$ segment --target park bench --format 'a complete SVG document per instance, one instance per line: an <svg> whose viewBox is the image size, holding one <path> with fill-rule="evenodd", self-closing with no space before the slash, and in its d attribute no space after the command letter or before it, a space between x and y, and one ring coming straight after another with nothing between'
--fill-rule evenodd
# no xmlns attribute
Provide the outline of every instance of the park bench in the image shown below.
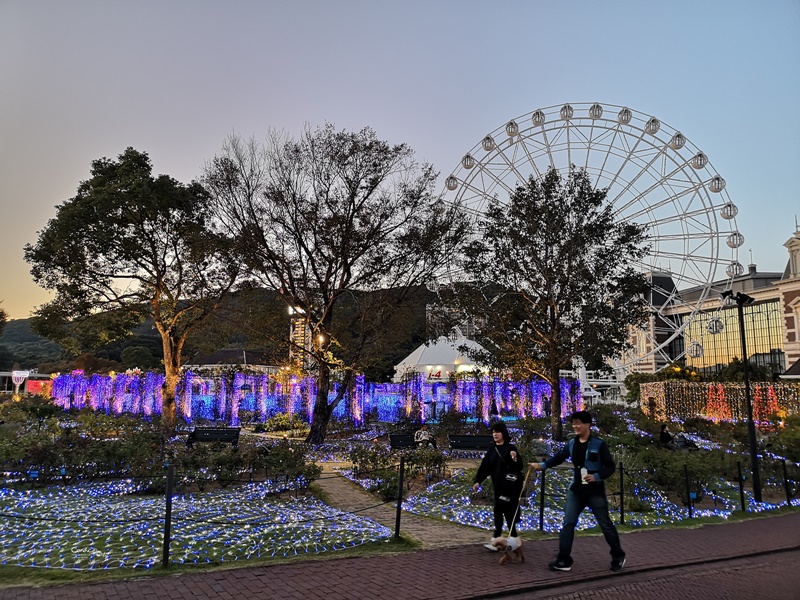
<svg viewBox="0 0 800 600"><path fill-rule="evenodd" d="M239 437L241 428L227 427L196 427L189 432L186 443L188 448L192 448L195 442L216 442L231 443L233 447L238 447Z"/></svg>
<svg viewBox="0 0 800 600"><path fill-rule="evenodd" d="M449 443L451 450L467 450L471 451L488 450L491 446L493 442L492 436L484 435L448 435Z"/></svg>
<svg viewBox="0 0 800 600"><path fill-rule="evenodd" d="M550 455L551 451L549 446L546 440L542 439L534 439L531 444L530 451L532 455L537 457L541 456L546 457Z"/></svg>
<svg viewBox="0 0 800 600"><path fill-rule="evenodd" d="M414 436L413 434L407 434L389 433L390 447L392 449L413 448L415 447Z"/></svg>
<svg viewBox="0 0 800 600"><path fill-rule="evenodd" d="M690 452L699 451L699 448L696 443L682 435L678 434L673 438L673 444L677 450L684 452Z"/></svg>

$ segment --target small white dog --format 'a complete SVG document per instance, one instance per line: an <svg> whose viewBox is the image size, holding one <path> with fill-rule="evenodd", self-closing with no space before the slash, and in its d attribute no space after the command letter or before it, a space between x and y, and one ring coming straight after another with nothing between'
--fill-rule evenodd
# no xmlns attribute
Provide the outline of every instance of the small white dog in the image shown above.
<svg viewBox="0 0 800 600"><path fill-rule="evenodd" d="M499 537L492 538L491 543L502 555L499 561L501 565L507 562L524 562L525 558L522 548L522 537Z"/></svg>

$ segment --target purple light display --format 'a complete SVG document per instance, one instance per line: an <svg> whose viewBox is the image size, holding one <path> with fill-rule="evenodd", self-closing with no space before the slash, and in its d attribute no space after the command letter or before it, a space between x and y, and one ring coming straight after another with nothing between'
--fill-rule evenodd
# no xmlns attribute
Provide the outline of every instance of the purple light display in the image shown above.
<svg viewBox="0 0 800 600"><path fill-rule="evenodd" d="M361 424L368 413L376 414L378 421L392 421L411 414L416 406L424 420L429 420L447 410L469 412L488 422L495 407L500 413L520 417L545 415L543 400L551 395L551 385L539 380L529 382L495 381L459 381L453 384L427 382L422 374L405 383L368 384L361 375L334 410L335 417L348 417ZM268 376L237 373L229 383L224 378L201 376L188 370L179 383L176 398L179 416L188 422L198 419L226 422L238 426L241 412L248 411L258 420L263 421L277 414L297 414L311 421L316 396L316 385L313 378L294 378L283 384ZM52 396L55 403L65 409L86 407L112 414L130 413L148 416L162 413L164 375L155 373L135 373L85 376L81 371L57 376L53 381ZM583 407L578 383L561 380L562 416ZM333 383L328 402L334 401L339 389L339 384Z"/></svg>

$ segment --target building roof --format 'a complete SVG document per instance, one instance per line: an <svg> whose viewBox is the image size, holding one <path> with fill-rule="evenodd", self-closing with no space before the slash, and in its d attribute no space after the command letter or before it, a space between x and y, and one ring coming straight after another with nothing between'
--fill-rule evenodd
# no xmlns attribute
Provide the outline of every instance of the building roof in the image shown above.
<svg viewBox="0 0 800 600"><path fill-rule="evenodd" d="M422 372L429 367L442 372L440 376L444 378L448 371L456 371L460 365L474 365L475 361L466 354L461 352L459 348L464 347L469 349L482 350L481 346L476 342L463 337L455 339L451 339L443 336L436 340L420 346L399 363L395 365L396 377L408 370Z"/></svg>
<svg viewBox="0 0 800 600"><path fill-rule="evenodd" d="M800 379L800 358L795 363L786 370L780 377L783 379Z"/></svg>
<svg viewBox="0 0 800 600"><path fill-rule="evenodd" d="M741 291L746 293L762 289L769 288L774 283L781 280L783 274L779 272L758 272L755 264L750 264L746 273L732 279L723 279L712 282L711 287L714 292L720 293L730 287L735 292ZM706 286L699 286L686 289L680 291L680 296L684 301L689 302L697 300L705 289Z"/></svg>
<svg viewBox="0 0 800 600"><path fill-rule="evenodd" d="M201 355L196 355L189 360L190 366L240 365L253 366L269 366L268 359L266 352L254 350L249 350L241 349L221 349L209 354Z"/></svg>

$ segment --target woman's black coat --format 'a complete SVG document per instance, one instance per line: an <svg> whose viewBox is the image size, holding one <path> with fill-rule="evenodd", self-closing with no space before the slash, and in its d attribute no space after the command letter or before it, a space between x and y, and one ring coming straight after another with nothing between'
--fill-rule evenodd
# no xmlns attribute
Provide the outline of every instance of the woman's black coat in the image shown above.
<svg viewBox="0 0 800 600"><path fill-rule="evenodd" d="M494 445L486 452L478 469L474 482L479 484L490 475L494 490L495 500L502 496L518 499L523 485L522 471L524 462L515 444L505 443L501 445ZM506 479L507 474L516 475L517 481L510 481ZM517 454L517 461L512 461L510 454L514 450Z"/></svg>

